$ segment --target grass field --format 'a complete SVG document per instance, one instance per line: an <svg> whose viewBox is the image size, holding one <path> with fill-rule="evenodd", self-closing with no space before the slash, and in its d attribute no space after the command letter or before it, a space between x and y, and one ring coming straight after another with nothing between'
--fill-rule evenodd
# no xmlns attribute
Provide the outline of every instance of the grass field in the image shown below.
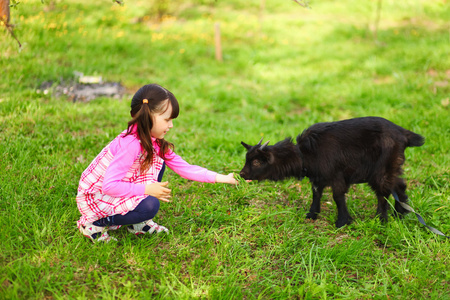
<svg viewBox="0 0 450 300"><path fill-rule="evenodd" d="M94 245L77 231L76 220L80 217L74 200L80 175L101 149L127 126L131 95L141 86L155 81L171 90L180 102L181 112L167 138L176 145L176 152L189 162L223 173L240 172L246 153L240 142L256 143L263 137L272 143L297 134L314 123L371 115L382 116L427 138L424 147L406 149L405 175L411 205L431 225L450 236L450 20L450 4L447 0L382 1L380 20L377 26L377 1L312 1L308 10L291 1L214 1L210 0L170 1L160 22L154 16L156 6L147 1L126 1L123 7L108 1L55 0L50 3L23 0L12 13L12 23L23 48L2 29L0 33L0 156L0 299L258 299L450 299L450 241L429 231L411 213L401 220L391 217L383 226L375 216L376 198L367 185L354 185L348 195L348 206L355 223L337 230L334 225L336 209L329 190L324 194L322 212L315 222L304 220L312 199L309 180L243 183L237 186L191 182L168 170L165 175L173 192L171 203L163 203L155 221L170 228L170 236L135 237L122 228L111 233L119 242ZM128 91L122 100L102 98L86 103L36 92L42 82L74 80L74 71L101 76L108 81L120 81ZM214 24L219 22L222 34L223 63L214 58Z"/></svg>

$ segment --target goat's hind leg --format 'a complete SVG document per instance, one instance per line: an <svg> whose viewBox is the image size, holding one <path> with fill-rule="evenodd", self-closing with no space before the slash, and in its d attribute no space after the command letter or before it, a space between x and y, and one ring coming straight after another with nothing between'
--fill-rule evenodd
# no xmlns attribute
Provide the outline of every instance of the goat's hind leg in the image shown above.
<svg viewBox="0 0 450 300"><path fill-rule="evenodd" d="M390 193L389 192L385 193L382 193L377 191L376 194L378 200L377 209L377 215L379 216L380 220L382 223L386 223L388 220L388 216L387 212L389 203L388 202L387 200L390 195Z"/></svg>
<svg viewBox="0 0 450 300"><path fill-rule="evenodd" d="M398 196L398 200L403 203L407 203L408 201L408 197L406 194L406 185L405 181L401 178L398 177L396 180L396 185L395 183L394 191ZM395 207L394 215L397 217L401 218L406 214L410 212L401 205L401 204L396 201L395 200L395 204L394 209Z"/></svg>
<svg viewBox="0 0 450 300"><path fill-rule="evenodd" d="M313 200L310 208L309 213L306 214L306 218L316 220L320 211L320 203L323 192L324 187L319 187L313 184L312 185Z"/></svg>
<svg viewBox="0 0 450 300"><path fill-rule="evenodd" d="M381 183L375 182L368 183L376 194L378 201L377 207L377 211L376 212L380 219L381 223L386 223L388 220L388 213L387 213L389 205L388 200L389 196L390 196L392 191L395 186L395 184L390 184L391 181L387 180Z"/></svg>

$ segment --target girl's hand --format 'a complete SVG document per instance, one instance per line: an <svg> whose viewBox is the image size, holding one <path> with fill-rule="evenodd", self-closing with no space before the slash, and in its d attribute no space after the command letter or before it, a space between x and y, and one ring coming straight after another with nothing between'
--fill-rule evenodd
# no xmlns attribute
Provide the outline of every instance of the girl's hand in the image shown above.
<svg viewBox="0 0 450 300"><path fill-rule="evenodd" d="M170 196L171 198L170 192L172 191L164 186L168 186L168 182L155 182L157 183L147 184L145 187L145 194L148 195L155 197L160 200L166 202L170 202Z"/></svg>
<svg viewBox="0 0 450 300"><path fill-rule="evenodd" d="M238 184L237 180L234 177L234 173L230 173L227 175L217 174L216 177L216 183L223 183L234 184L234 185Z"/></svg>

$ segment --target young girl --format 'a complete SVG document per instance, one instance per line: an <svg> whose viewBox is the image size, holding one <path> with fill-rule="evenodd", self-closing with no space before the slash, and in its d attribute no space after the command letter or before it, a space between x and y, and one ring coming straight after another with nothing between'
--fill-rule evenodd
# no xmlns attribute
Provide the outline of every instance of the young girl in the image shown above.
<svg viewBox="0 0 450 300"><path fill-rule="evenodd" d="M148 84L139 89L133 97L131 103L131 113L132 119L128 124L128 128L107 145L82 174L76 199L78 208L82 216L77 223L79 230L87 237L94 241L109 241L113 238L108 235L107 229L116 229L123 225L128 225L128 231L137 234L168 232L167 228L157 224L153 220L159 209L161 201L169 202L171 190L167 188L168 182L161 182L164 170L166 165L182 177L201 182L238 184L232 173L224 175L213 172L199 166L191 165L173 152L174 145L164 139L165 135L173 126L172 120L178 117L179 111L179 105L177 100L171 92L156 84Z"/></svg>

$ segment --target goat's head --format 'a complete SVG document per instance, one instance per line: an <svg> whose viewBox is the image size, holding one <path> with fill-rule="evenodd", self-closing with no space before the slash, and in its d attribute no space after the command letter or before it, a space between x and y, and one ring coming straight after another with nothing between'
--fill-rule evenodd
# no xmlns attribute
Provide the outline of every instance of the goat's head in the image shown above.
<svg viewBox="0 0 450 300"><path fill-rule="evenodd" d="M272 171L272 164L274 163L275 159L274 155L271 151L271 146L268 146L269 141L263 144L262 143L262 138L259 143L254 146L249 145L243 142L240 143L247 149L246 160L245 164L243 168L240 172L240 176L247 180L259 180L270 179Z"/></svg>
<svg viewBox="0 0 450 300"><path fill-rule="evenodd" d="M293 144L291 138L287 138L284 140L279 142L272 146L268 146L269 141L261 145L262 139L257 145L252 146L242 142L241 143L247 150L246 161L244 166L240 173L240 176L247 180L271 180L276 181L291 177L302 179L305 175L300 151L297 146Z"/></svg>

